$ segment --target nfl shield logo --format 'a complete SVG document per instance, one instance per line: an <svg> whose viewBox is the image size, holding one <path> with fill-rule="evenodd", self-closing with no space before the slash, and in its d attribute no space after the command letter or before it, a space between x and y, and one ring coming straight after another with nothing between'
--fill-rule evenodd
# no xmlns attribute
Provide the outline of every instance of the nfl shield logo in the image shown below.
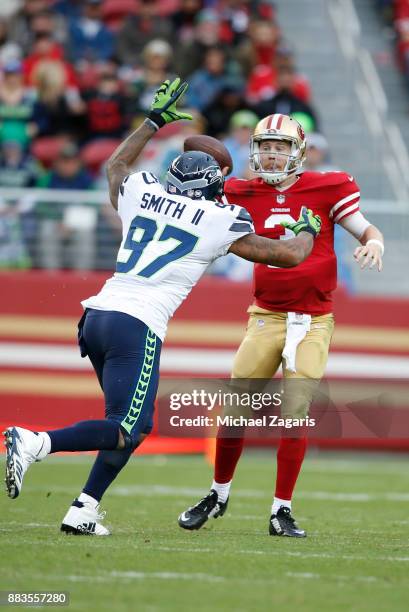
<svg viewBox="0 0 409 612"><path fill-rule="evenodd" d="M276 200L278 204L284 204L285 202L285 195L278 195Z"/></svg>

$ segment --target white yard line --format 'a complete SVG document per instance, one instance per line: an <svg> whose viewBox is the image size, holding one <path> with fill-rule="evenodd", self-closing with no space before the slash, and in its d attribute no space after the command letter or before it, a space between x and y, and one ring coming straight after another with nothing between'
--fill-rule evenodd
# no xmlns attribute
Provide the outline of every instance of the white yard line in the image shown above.
<svg viewBox="0 0 409 612"><path fill-rule="evenodd" d="M112 571L97 575L73 574L64 575L47 573L47 578L53 580L73 582L98 583L115 582L119 580L130 582L137 580L193 581L215 583L234 582L238 581L243 582L248 582L254 584L264 584L282 580L280 576L269 576L265 578L246 578L242 576L231 577L214 575L200 572L176 572L166 571L158 572L136 571ZM309 572L286 572L285 576L297 579L315 579L328 581L332 579L338 582L379 582L380 579L374 576L359 575L349 576L334 574L324 574ZM34 575L33 578L43 578L43 575Z"/></svg>
<svg viewBox="0 0 409 612"><path fill-rule="evenodd" d="M348 576L336 574L327 574L323 574L307 572L286 572L286 576L293 578L310 579L321 579L327 580L333 578L338 581L345 582L355 581L364 582L378 582L379 578L372 576L359 576L361 575Z"/></svg>
<svg viewBox="0 0 409 612"><path fill-rule="evenodd" d="M222 551L215 548L180 546L146 546L143 553L167 552L171 554L179 553L186 554L207 554L220 557L229 555L235 557L238 555L249 556L286 557L290 557L306 559L324 559L333 560L337 562L341 560L362 562L391 563L409 563L409 556L390 556L378 555L369 557L360 555L331 553L311 553L306 550L298 551L284 550L282 547L279 551L273 547L267 550L249 549L236 549L232 547L225 546ZM115 537L111 538L92 538L92 549L96 548L111 549L116 550L123 549L124 544L122 540L115 541ZM66 537L55 542L44 540L41 545L50 547L71 546L79 547L77 538L70 538ZM127 540L127 547L141 550L141 540ZM26 543L32 545L32 540L19 538L19 544ZM66 575L61 575L60 578L65 579Z"/></svg>

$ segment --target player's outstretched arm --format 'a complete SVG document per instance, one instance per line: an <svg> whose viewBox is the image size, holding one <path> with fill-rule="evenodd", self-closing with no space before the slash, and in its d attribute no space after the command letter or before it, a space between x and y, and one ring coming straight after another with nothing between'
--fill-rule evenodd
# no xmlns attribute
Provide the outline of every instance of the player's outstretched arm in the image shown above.
<svg viewBox="0 0 409 612"><path fill-rule="evenodd" d="M252 233L245 236L233 243L230 247L229 252L249 261L286 268L295 266L303 262L312 251L314 240L312 234L306 232L302 232L295 238L284 241L274 240L262 237Z"/></svg>
<svg viewBox="0 0 409 612"><path fill-rule="evenodd" d="M125 177L132 172L132 167L143 148L157 130L146 121L142 124L121 143L114 152L109 159L106 166L109 186L110 198L112 206L117 210L118 208L118 196L120 186Z"/></svg>
<svg viewBox="0 0 409 612"><path fill-rule="evenodd" d="M131 173L134 164L144 147L156 131L168 123L182 119L192 119L191 115L179 111L176 105L188 87L187 83L180 84L180 79L176 78L171 84L169 80L164 81L156 92L150 108L150 112L146 120L118 146L107 162L107 172L109 184L110 198L113 208L118 209L118 196L119 188L124 178Z"/></svg>
<svg viewBox="0 0 409 612"><path fill-rule="evenodd" d="M262 263L282 267L293 267L303 262L312 251L314 240L319 234L321 227L321 220L319 215L314 215L312 211L306 207L302 207L298 221L292 223L284 222L281 225L290 229L295 233L296 238L283 241L270 239L258 236L255 234L248 234L231 245L229 251L243 258L258 263Z"/></svg>

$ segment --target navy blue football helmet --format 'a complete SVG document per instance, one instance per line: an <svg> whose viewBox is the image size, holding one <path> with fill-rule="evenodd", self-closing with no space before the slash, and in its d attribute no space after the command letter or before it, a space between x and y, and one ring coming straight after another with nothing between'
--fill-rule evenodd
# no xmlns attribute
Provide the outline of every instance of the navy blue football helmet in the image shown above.
<svg viewBox="0 0 409 612"><path fill-rule="evenodd" d="M212 200L223 195L224 177L218 164L214 158L210 155L199 151L188 151L177 157L171 164L168 169L167 176L166 189L168 193L181 195L189 197L193 199L201 199Z"/></svg>

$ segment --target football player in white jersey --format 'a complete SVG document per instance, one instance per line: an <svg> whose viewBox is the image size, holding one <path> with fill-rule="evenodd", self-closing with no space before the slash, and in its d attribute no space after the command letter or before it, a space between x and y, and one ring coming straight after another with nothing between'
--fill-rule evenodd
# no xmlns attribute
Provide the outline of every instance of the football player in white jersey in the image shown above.
<svg viewBox="0 0 409 612"><path fill-rule="evenodd" d="M159 376L159 362L161 347L170 318L213 260L230 252L250 260L277 266L290 267L302 262L311 252L314 239L320 230L320 219L304 208L298 221L291 226L297 237L291 241L275 241L255 236L251 216L242 207L220 203L224 180L221 170L214 158L202 152L187 152L175 159L169 168L165 189L150 172L131 172L136 159L154 133L166 123L191 117L177 110L176 104L188 86L176 79L171 84L166 80L155 94L149 118L119 146L108 162L107 168L112 205L117 209L123 225L123 239L118 254L115 274L105 284L99 294L82 301L85 311L79 323L78 336L82 357L89 356L104 394L106 419L84 421L62 429L37 433L13 425L4 432L7 450L6 469L6 486L10 499L20 495L24 475L31 463L44 459L48 454L58 452L100 450L83 491L74 501L62 521L61 530L72 534L109 535L109 530L101 523L103 516L99 508L101 497L124 466L134 450L150 432Z"/></svg>

